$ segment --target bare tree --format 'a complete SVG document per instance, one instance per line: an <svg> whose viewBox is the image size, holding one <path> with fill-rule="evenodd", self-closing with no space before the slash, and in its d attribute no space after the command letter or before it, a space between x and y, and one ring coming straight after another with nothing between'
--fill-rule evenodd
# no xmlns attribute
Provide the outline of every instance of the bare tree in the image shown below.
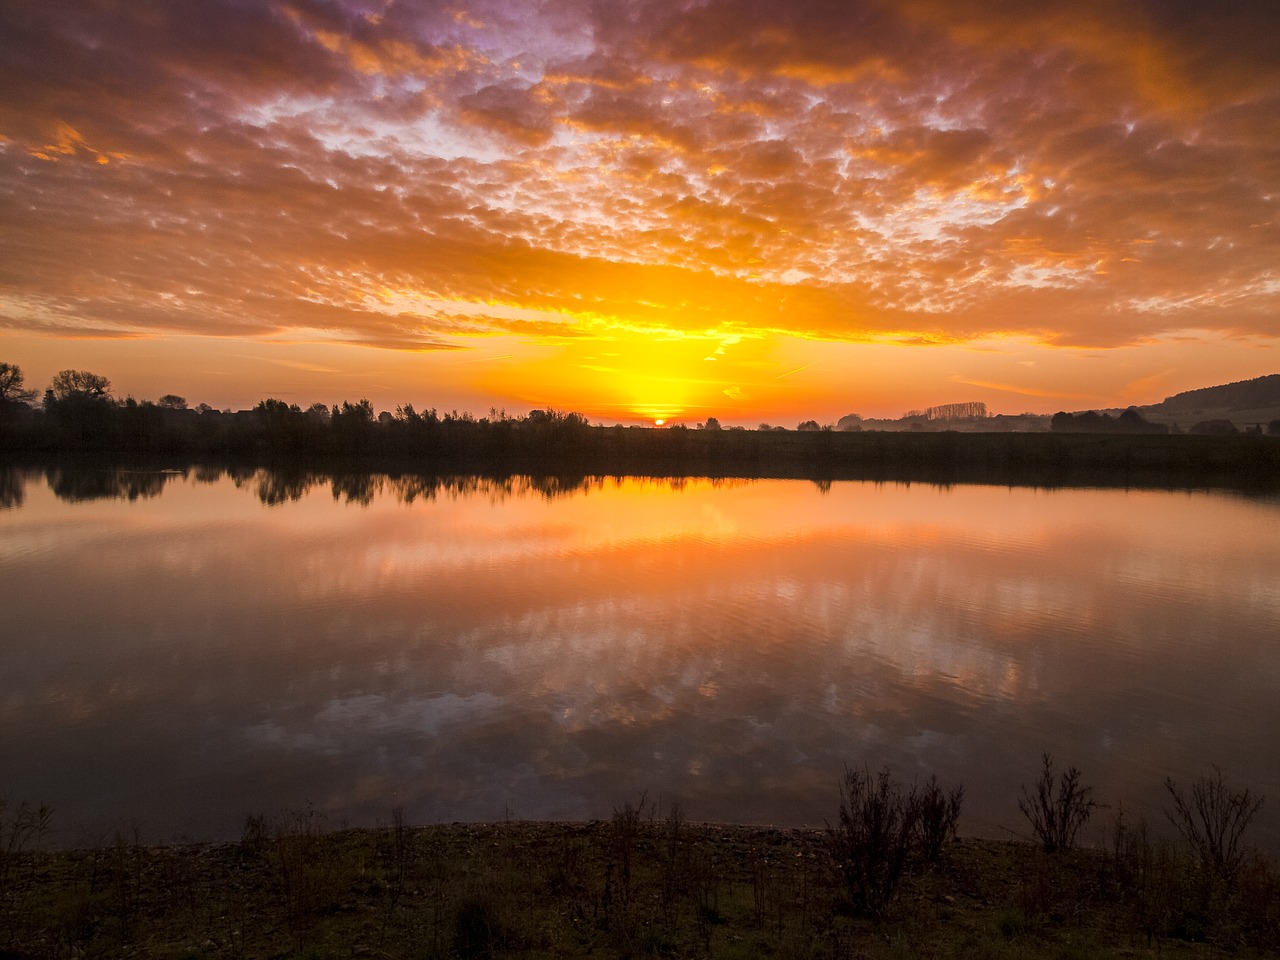
<svg viewBox="0 0 1280 960"><path fill-rule="evenodd" d="M988 413L985 403L981 402L965 402L961 403L951 403L928 407L923 413L928 420L935 421L944 421L965 419L986 418Z"/></svg>
<svg viewBox="0 0 1280 960"><path fill-rule="evenodd" d="M83 400L105 400L110 398L110 382L106 377L88 372L68 369L61 371L55 375L51 383L50 390L53 400L61 402Z"/></svg>
<svg viewBox="0 0 1280 960"><path fill-rule="evenodd" d="M0 404L11 403L28 404L35 398L35 390L24 389L24 377L21 370L17 365L6 363L0 363Z"/></svg>

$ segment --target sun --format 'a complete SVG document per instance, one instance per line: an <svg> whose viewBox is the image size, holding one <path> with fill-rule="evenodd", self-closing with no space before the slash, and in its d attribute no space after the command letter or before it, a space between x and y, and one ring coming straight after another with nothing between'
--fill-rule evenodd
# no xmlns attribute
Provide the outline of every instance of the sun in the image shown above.
<svg viewBox="0 0 1280 960"><path fill-rule="evenodd" d="M579 336L526 344L513 340L493 345L493 352L506 354L507 364L477 364L475 387L500 397L516 395L531 406L573 410L605 423L623 421L660 428L713 417L743 416L742 387L773 383L772 345L761 338L715 329L687 331L658 326L635 328L601 321Z"/></svg>

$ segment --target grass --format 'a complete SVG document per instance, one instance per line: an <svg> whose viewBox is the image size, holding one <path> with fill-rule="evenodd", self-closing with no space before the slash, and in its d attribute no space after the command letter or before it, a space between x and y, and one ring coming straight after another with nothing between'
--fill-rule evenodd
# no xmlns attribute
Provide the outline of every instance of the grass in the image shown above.
<svg viewBox="0 0 1280 960"><path fill-rule="evenodd" d="M27 850L16 852L1 926L0 957L333 958L358 956L414 958L607 957L811 958L819 960L914 958L1271 957L1280 938L1280 881L1267 863L1248 859L1230 891L1205 879L1196 859L1129 829L1109 849L1044 852L1039 845L963 839L945 844L936 860L912 859L893 899L874 920L853 911L834 867L826 831L719 826L687 822L677 808L662 813L642 800L619 808L611 820L588 823L461 824L409 827L398 814L383 830L329 830L314 812L250 820L240 843L145 847L124 836L106 848L75 851Z"/></svg>

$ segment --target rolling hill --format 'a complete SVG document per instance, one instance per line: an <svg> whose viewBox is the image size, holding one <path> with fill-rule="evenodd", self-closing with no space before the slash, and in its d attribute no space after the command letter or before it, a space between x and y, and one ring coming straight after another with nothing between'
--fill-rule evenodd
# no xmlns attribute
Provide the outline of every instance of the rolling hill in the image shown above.
<svg viewBox="0 0 1280 960"><path fill-rule="evenodd" d="M1159 403L1137 408L1143 417L1153 422L1175 425L1184 431L1200 421L1219 419L1229 420L1242 429L1261 424L1264 428L1272 421L1280 418L1280 374L1273 374L1249 380L1186 391L1167 398Z"/></svg>

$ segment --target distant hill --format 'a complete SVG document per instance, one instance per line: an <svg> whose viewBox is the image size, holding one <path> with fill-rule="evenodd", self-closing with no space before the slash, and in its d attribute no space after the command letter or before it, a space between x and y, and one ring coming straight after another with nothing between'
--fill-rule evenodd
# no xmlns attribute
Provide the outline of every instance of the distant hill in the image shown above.
<svg viewBox="0 0 1280 960"><path fill-rule="evenodd" d="M1151 423L1167 425L1173 432L1187 432L1199 424L1211 421L1229 421L1236 429L1243 430L1261 426L1264 430L1272 422L1280 419L1280 373L1253 379L1181 392L1158 403L1136 408L1141 417ZM841 418L835 426L836 431L987 432L1044 432L1050 429L1051 416L1030 414L989 416L983 403L948 404L909 412L899 419L866 418L853 414ZM1125 407L1104 410L1076 411L1073 416L1093 413L1117 418L1125 414ZM954 420L952 414L963 415Z"/></svg>
<svg viewBox="0 0 1280 960"><path fill-rule="evenodd" d="M1247 410L1265 407L1280 406L1280 374L1274 374L1249 380L1186 391L1167 398L1160 403L1144 408L1165 413L1173 413L1182 411L1216 409L1221 410Z"/></svg>
<svg viewBox="0 0 1280 960"><path fill-rule="evenodd" d="M1196 422L1214 419L1230 420L1238 427L1267 423L1280 417L1280 374L1273 374L1249 380L1186 391L1167 398L1160 403L1138 408L1143 416L1152 421L1177 424L1184 430Z"/></svg>

